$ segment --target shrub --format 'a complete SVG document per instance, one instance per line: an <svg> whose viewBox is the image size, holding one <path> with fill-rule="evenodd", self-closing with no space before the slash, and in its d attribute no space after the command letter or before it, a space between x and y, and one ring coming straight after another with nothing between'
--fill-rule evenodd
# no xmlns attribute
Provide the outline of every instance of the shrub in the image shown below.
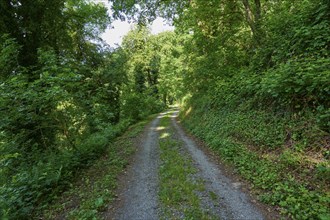
<svg viewBox="0 0 330 220"><path fill-rule="evenodd" d="M261 82L261 89L259 93L262 96L266 96L271 97L276 100L278 104L286 105L290 104L293 108L300 109L307 106L315 107L323 105L330 107L328 98L330 91L330 58L308 59L302 59L290 60L287 62L282 64L271 70L267 71Z"/></svg>
<svg viewBox="0 0 330 220"><path fill-rule="evenodd" d="M78 170L89 165L95 159L101 155L107 147L109 142L122 133L130 124L129 120L124 120L116 125L108 124L105 129L99 132L91 134L83 139L77 147L70 150L65 149L59 152L48 151L38 156L40 162L27 166L21 165L15 174L0 187L0 192L1 210L0 217L14 219L27 219L32 218L34 214L46 206L58 192L62 191L69 185L70 181ZM5 161L2 157L2 162L6 162L15 155L10 155Z"/></svg>

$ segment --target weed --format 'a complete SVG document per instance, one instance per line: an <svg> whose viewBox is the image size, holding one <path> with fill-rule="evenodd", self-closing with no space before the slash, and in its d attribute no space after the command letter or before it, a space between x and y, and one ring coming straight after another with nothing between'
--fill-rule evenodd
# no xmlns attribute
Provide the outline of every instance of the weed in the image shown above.
<svg viewBox="0 0 330 220"><path fill-rule="evenodd" d="M178 218L174 216L180 216L186 219L212 219L213 217L201 208L201 202L196 192L205 190L202 180L195 180L194 174L198 171L192 166L192 159L186 154L182 153L182 143L173 137L173 130L169 128L170 126L170 120L168 116L165 116L161 119L160 126L167 128L161 131L160 138L161 159L160 174L160 189L159 194L160 200L164 207L163 208L164 218L168 219Z"/></svg>
<svg viewBox="0 0 330 220"><path fill-rule="evenodd" d="M69 219L91 219L96 220L101 219L100 213L106 210L109 204L114 200L115 194L115 190L117 186L117 177L124 169L128 162L128 157L133 154L135 150L132 139L137 137L143 130L145 126L153 117L149 117L148 119L131 126L125 134L118 138L112 143L108 145L106 153L101 159L94 161L93 166L86 170L82 170L77 177L76 181L72 183L70 188L46 210L43 215L45 219L53 219L59 216L65 216Z"/></svg>
<svg viewBox="0 0 330 220"><path fill-rule="evenodd" d="M210 197L213 201L217 201L218 199L218 198L217 194L212 191L209 192Z"/></svg>
<svg viewBox="0 0 330 220"><path fill-rule="evenodd" d="M329 219L330 210L328 205L330 204L328 187L329 181L328 175L329 171L329 161L319 160L324 162L312 163L307 161L302 153L307 150L317 149L310 146L311 143L317 143L316 140L321 140L323 133L316 133L317 130L312 123L307 125L301 123L301 119L293 118L289 115L278 115L269 111L245 109L225 107L209 111L202 111L203 107L194 102L194 106L188 106L189 114L181 113L184 126L188 129L196 136L205 141L207 145L225 161L234 165L241 176L250 181L255 190L260 192L259 196L262 201L269 204L280 207L283 214L294 219ZM309 121L309 118L304 118L304 121ZM307 116L298 116L301 117L309 117L309 113ZM272 155L271 157L263 155Z"/></svg>

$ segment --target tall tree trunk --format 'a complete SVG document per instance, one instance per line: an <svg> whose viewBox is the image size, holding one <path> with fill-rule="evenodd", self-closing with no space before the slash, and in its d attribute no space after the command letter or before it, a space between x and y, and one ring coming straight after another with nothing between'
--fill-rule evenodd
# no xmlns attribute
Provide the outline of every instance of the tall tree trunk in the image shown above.
<svg viewBox="0 0 330 220"><path fill-rule="evenodd" d="M254 46L258 46L260 43L260 29L261 9L261 4L260 0L254 0L254 10L253 10L249 1L250 0L242 0L244 7L245 11L245 15L247 22L251 29L253 35L254 45Z"/></svg>

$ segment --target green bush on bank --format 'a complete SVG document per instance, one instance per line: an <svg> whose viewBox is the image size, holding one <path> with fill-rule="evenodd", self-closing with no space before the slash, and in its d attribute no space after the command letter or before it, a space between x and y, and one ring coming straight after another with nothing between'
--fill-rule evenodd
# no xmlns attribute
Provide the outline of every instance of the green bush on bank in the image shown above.
<svg viewBox="0 0 330 220"><path fill-rule="evenodd" d="M121 113L123 118L128 118L134 121L137 121L143 119L149 115L160 112L166 107L164 103L156 97L152 96L142 93L129 93L122 97L122 111Z"/></svg>
<svg viewBox="0 0 330 220"><path fill-rule="evenodd" d="M287 215L295 219L326 219L330 210L328 205L330 201L326 190L329 180L325 177L320 179L319 172L311 172L308 168L304 167L304 162L302 158L298 158L294 159L295 152L302 152L310 148L313 143L318 143L313 139L322 140L322 135L317 134L318 130L313 130L313 128L299 128L300 125L299 120L307 120L302 117L293 121L289 114L285 115L277 115L270 112L266 113L258 110L248 112L241 109L228 109L224 108L205 111L202 106L195 103L191 107L191 111L186 117L182 111L181 116L184 120L184 125L195 135L202 139L209 147L220 155L222 159L234 165L237 170L245 179L249 180L256 191L259 191L261 200L273 205L280 206L282 213ZM292 140L294 144L289 147L293 150L285 157L286 143L287 133L286 129L292 127ZM271 155L272 152L280 154L279 159L267 158L266 155ZM294 176L294 172L299 172L299 180ZM322 145L315 149L322 151Z"/></svg>
<svg viewBox="0 0 330 220"><path fill-rule="evenodd" d="M226 43L220 44L216 41L201 38L197 48L203 48L202 53L196 55L191 72L187 72L187 82L194 83L189 99L184 101L184 109L181 116L186 127L202 140L225 160L232 164L243 177L250 181L255 190L259 192L261 200L281 208L281 212L294 219L329 219L329 175L330 165L329 141L330 131L330 70L329 45L330 40L329 1L304 1L298 2L282 1L274 5L274 10L264 14L260 22L260 37L251 49L236 50L242 62L234 62L238 56L231 52L234 44ZM224 65L216 69L213 61L218 55L217 64ZM213 44L208 50L199 45ZM245 41L237 37L237 41L245 45ZM220 56L223 46L226 56ZM194 66L197 61L204 64Z"/></svg>
<svg viewBox="0 0 330 220"><path fill-rule="evenodd" d="M250 181L255 190L259 192L261 200L270 204L281 207L281 212L295 219L329 219L329 178L326 177L329 172L329 152L326 146L329 135L329 95L330 88L329 59L308 60L305 64L306 59L289 62L270 69L262 74L252 74L248 72L242 72L230 78L216 81L215 86L206 92L193 95L184 103L184 108L181 114L184 124L193 134L200 138L223 159L234 165L238 172L246 179Z"/></svg>
<svg viewBox="0 0 330 220"><path fill-rule="evenodd" d="M44 208L55 198L58 193L66 189L70 185L70 181L79 170L87 166L102 154L110 142L116 137L126 130L130 123L127 119L116 125L108 125L104 130L90 135L83 139L77 148L56 153L51 151L40 156L40 161L32 166L26 166L25 169L21 168L18 173L12 176L0 189L2 218L17 219L31 219L35 213Z"/></svg>

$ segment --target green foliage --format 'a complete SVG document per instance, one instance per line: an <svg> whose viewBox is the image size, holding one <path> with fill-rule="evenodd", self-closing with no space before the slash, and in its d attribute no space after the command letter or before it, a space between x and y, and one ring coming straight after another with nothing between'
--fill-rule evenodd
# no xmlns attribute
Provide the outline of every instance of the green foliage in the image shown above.
<svg viewBox="0 0 330 220"><path fill-rule="evenodd" d="M121 106L122 113L121 113L123 118L131 119L131 120L135 121L140 120L151 114L157 113L164 109L164 104L159 100L154 97L143 94L136 93L132 93L126 95L122 97L122 108Z"/></svg>
<svg viewBox="0 0 330 220"><path fill-rule="evenodd" d="M0 112L2 116L0 120L0 193L5 218L30 218L69 184L76 170L85 167L102 153L110 140L120 133L133 121L140 120L149 114L161 111L167 105L186 97L182 102L191 106L187 121L196 135L204 139L227 160L236 165L238 170L259 189L270 191L263 197L264 201L280 206L291 218L327 218L325 192L328 181L329 159L328 140L330 125L329 78L330 6L328 0L284 1L207 1L202 0L180 1L173 0L123 1L112 0L115 18L139 20L140 24L125 37L122 48L109 51L98 36L111 22L103 5L83 0L53 0L51 5L44 1L2 1L0 9ZM177 33L166 32L153 37L146 25L158 15L162 15L174 21ZM106 202L100 196L91 202L94 209L81 213L81 218L90 218ZM306 176L310 168L313 177Z"/></svg>
<svg viewBox="0 0 330 220"><path fill-rule="evenodd" d="M329 25L329 4L325 1L313 1L293 2L290 1L277 4L273 6L274 13L268 13L264 20L263 27L269 35L263 40L263 45L258 49L256 58L253 62L259 62L258 66L266 67L270 67L276 64L279 64L293 58L312 58L329 57L329 34L330 30Z"/></svg>
<svg viewBox="0 0 330 220"><path fill-rule="evenodd" d="M246 107L233 109L227 106L211 110L205 111L205 106L201 105L200 100L194 99L190 106L191 110L187 112L183 111L180 116L184 118L184 125L191 130L193 134L205 141L209 147L220 155L223 160L235 165L236 170L246 179L250 181L253 185L254 189L258 190L262 201L274 205L280 206L282 214L287 215L295 219L308 219L313 218L318 219L327 218L329 211L328 202L329 204L326 188L329 183L326 179L320 179L320 173L327 173L329 164L325 157L320 164L308 163L305 159L300 147L303 143L308 145L303 151L320 142L325 136L319 136L319 130L312 131L310 127L299 128L301 125L300 121L308 122L307 115L301 116L295 120L291 119L289 114L285 115L277 115L273 113L257 110L246 109ZM321 152L324 150L322 145L316 150ZM307 168L313 166L312 171ZM312 124L308 126L318 126Z"/></svg>
<svg viewBox="0 0 330 220"><path fill-rule="evenodd" d="M126 67L129 83L127 86L130 92L134 91L137 95L144 94L145 97L152 97L156 100L162 99L164 105L170 104L182 97L183 89L182 75L183 71L182 46L180 45L183 41L181 37L171 32L165 32L155 36L151 36L149 30L145 27L140 27L140 26L128 33L128 34L123 41L123 49L129 59L127 60Z"/></svg>
<svg viewBox="0 0 330 220"><path fill-rule="evenodd" d="M330 91L328 86L330 82L329 78L330 60L329 58L321 58L316 60L314 59L289 60L289 61L267 72L265 76L262 78L261 85L261 90L260 92L272 97L280 99L278 103L282 103L285 105L290 104L297 108L307 107L298 105L317 106L327 103L327 99Z"/></svg>
<svg viewBox="0 0 330 220"><path fill-rule="evenodd" d="M113 143L107 144L105 151L102 153L102 157L92 162L90 167L87 169L80 169L78 174L73 182L70 181L70 186L68 190L57 198L42 211L41 215L43 219L53 219L65 215L65 218L72 219L99 219L103 212L107 207L110 202L114 200L118 181L117 177L128 163L128 159L135 151L134 143L131 139L138 137L145 127L154 117L147 117L149 118L129 127L125 133L120 137L116 139ZM122 123L116 127L110 126L102 133L108 135L115 135L114 130L126 130L127 123Z"/></svg>
<svg viewBox="0 0 330 220"><path fill-rule="evenodd" d="M40 1L29 4L24 2L16 3L1 3L1 11L6 8L5 12L1 14L0 30L1 37L0 48L1 52L0 61L1 72L0 77L1 81L0 86L0 111L3 116L0 120L0 157L1 217L13 219L29 219L34 218L36 213L47 206L52 199L66 188L74 176L77 170L84 168L101 155L109 142L124 131L131 122L125 119L119 120L120 104L119 95L125 76L122 72L122 66L118 58L119 51L111 52L101 47L98 40L98 36L108 25L109 19L105 7L85 1L65 1L59 0L46 7L44 2ZM13 28L2 24L3 20L13 25ZM28 17L30 22L21 22Z"/></svg>
<svg viewBox="0 0 330 220"><path fill-rule="evenodd" d="M329 1L282 1L278 2L256 1L229 2L225 1L206 4L195 0L188 9L189 13L181 14L183 21L179 28L188 32L190 36L185 44L183 56L187 57L188 66L184 79L185 87L189 89L188 100L184 101L185 109L181 114L185 124L194 134L202 139L225 160L234 165L240 174L252 183L264 202L281 207L281 212L292 219L329 219L328 178L321 175L328 172L329 164L328 147L329 127L329 93L330 89L329 56ZM224 13L226 7L236 13ZM210 20L208 14L215 14Z"/></svg>
<svg viewBox="0 0 330 220"><path fill-rule="evenodd" d="M144 1L138 0L139 1L129 0L124 1L118 0L112 0L112 9L114 12L114 17L118 19L124 20L125 18L136 21L140 24L146 24L154 20L158 14L158 16L167 17L171 19L175 19L178 14L176 13L182 13L186 6L189 5L190 1L184 0L179 1L175 0L165 0L167 1L151 0Z"/></svg>
<svg viewBox="0 0 330 220"><path fill-rule="evenodd" d="M163 210L164 214L163 218L174 218L178 215L188 219L213 219L213 216L201 207L201 202L197 192L205 190L202 180L197 177L192 178L197 171L193 166L191 158L187 155L186 156L183 149L182 151L183 144L174 137L173 127L171 127L171 120L169 116L170 112L161 119L160 124L164 128L160 134L160 143L159 143L161 152L160 155L161 163L159 172L160 180L160 187L159 194L160 202L165 206Z"/></svg>
<svg viewBox="0 0 330 220"><path fill-rule="evenodd" d="M256 189L268 192L263 197L265 201L282 207L282 212L294 219L319 218L327 218L329 210L327 206L327 178L321 178L321 173L327 173L329 162L328 142L329 130L329 75L329 43L330 29L329 4L327 0L317 1L207 1L193 0L176 4L172 1L137 1L142 10L146 7L151 9L148 15L151 20L160 8L176 12L176 27L181 36L177 37L181 45L167 51L168 45L161 47L160 60L157 70L159 83L159 92L163 95L175 88L184 88L180 97L186 96L188 100L183 101L186 105L186 125L198 136L203 139L226 160L234 164L242 175L253 183ZM151 66L155 53L150 47L148 34L144 35L137 31L127 45L137 53L130 63L140 92L148 89L146 69ZM118 16L122 11L131 14L141 13L131 1L126 4L115 1L114 8ZM177 76L172 78L171 73Z"/></svg>
<svg viewBox="0 0 330 220"><path fill-rule="evenodd" d="M6 9L0 16L3 20L12 22L14 28L4 25L0 22L1 38L0 47L1 53L0 60L1 74L0 93L0 111L3 116L0 120L0 161L1 165L0 174L2 215L11 218L32 218L69 184L78 169L84 168L101 155L109 142L121 133L131 123L163 109L166 105L160 101L158 81L160 65L159 55L154 52L162 46L155 41L146 43L143 39L147 39L148 31L139 31L140 35L132 39L132 48L109 50L103 45L98 36L109 24L110 19L105 8L100 4L96 4L86 1L56 0L50 7L45 7L44 2L9 4L1 3L1 10ZM22 22L26 17L30 18L29 24ZM96 206L102 206L99 199ZM145 53L139 54L146 49Z"/></svg>
<svg viewBox="0 0 330 220"><path fill-rule="evenodd" d="M5 35L0 36L0 67L1 71L0 78L1 79L6 77L12 73L17 69L18 55L20 48L18 44L15 39L11 38L8 34L3 34Z"/></svg>
<svg viewBox="0 0 330 220"><path fill-rule="evenodd" d="M20 168L19 172L12 176L1 188L1 200L4 207L2 207L4 212L3 215L12 218L27 219L32 218L34 214L47 206L53 199L52 195L64 190L69 185L70 181L79 169L83 168L89 165L104 152L109 143L117 136L127 129L129 124L126 120L115 126L110 125L101 132L92 134L83 139L79 145L75 149L68 151L63 151L56 154L48 152L42 155L40 160L36 164Z"/></svg>

